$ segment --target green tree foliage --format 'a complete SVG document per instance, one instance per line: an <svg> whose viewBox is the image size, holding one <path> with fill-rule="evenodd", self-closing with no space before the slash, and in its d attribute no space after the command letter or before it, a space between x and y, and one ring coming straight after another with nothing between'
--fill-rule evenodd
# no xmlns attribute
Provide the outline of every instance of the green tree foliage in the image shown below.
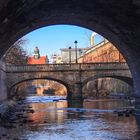
<svg viewBox="0 0 140 140"><path fill-rule="evenodd" d="M5 55L4 60L6 64L15 64L19 65L23 64L27 64L27 56L28 56L26 51L23 49L23 44L24 46L27 40L23 39L21 39L16 42L11 46L10 50L8 50L8 51Z"/></svg>

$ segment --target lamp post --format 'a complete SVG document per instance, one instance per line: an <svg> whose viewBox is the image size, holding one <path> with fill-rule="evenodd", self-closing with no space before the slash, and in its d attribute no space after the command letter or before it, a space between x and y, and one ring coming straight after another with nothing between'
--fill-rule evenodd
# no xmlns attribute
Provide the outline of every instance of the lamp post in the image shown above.
<svg viewBox="0 0 140 140"><path fill-rule="evenodd" d="M71 64L71 46L69 46L69 64Z"/></svg>
<svg viewBox="0 0 140 140"><path fill-rule="evenodd" d="M79 42L75 41L74 44L75 42L75 51L76 61L76 65L78 63L77 58L77 43Z"/></svg>

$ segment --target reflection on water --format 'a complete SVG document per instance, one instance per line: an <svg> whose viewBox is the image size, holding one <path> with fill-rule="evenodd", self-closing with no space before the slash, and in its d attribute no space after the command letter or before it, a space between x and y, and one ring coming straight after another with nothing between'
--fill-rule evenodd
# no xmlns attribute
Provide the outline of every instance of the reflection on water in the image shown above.
<svg viewBox="0 0 140 140"><path fill-rule="evenodd" d="M98 99L100 100L95 100L91 102L84 102L83 104L85 109L86 108L91 108L94 109L92 108L99 109L110 109L108 110L113 109L120 108L129 106L130 104L130 102L121 100L109 99Z"/></svg>
<svg viewBox="0 0 140 140"><path fill-rule="evenodd" d="M63 121L65 117L66 116L61 115L66 111L64 110L56 110L56 108L65 108L67 107L67 103L66 101L64 102L56 102L40 103L34 103L30 105L35 112L32 114L33 113L28 114L28 118L34 120L35 123L44 123L44 119L45 121L47 117L47 122L54 122L59 123L63 122Z"/></svg>
<svg viewBox="0 0 140 140"><path fill-rule="evenodd" d="M4 140L8 139L13 140L42 140L80 140L138 140L140 139L138 131L138 127L134 116L127 117L123 116L118 117L117 115L113 113L113 109L123 107L128 105L128 103L122 101L108 100L104 100L100 101L96 100L96 101L85 102L82 104L80 104L80 108L73 108L74 104L69 104L65 101L58 102L38 103L31 103L26 105L34 110L33 112L23 113L24 117L31 121L23 125L20 120L15 123L15 128L10 128L0 127L0 139ZM25 108L25 105L20 106Z"/></svg>

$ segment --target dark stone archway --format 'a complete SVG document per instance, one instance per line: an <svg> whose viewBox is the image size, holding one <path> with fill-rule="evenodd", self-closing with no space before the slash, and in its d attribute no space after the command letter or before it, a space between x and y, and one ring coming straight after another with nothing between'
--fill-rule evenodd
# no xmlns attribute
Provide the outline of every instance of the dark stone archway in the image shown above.
<svg viewBox="0 0 140 140"><path fill-rule="evenodd" d="M52 78L46 77L42 78L33 78L22 80L18 82L13 84L8 90L8 96L10 96L12 91L14 88L15 87L20 84L28 81L39 80L48 80L55 81L61 84L66 87L68 93L69 91L69 85L66 83L60 80Z"/></svg>
<svg viewBox="0 0 140 140"><path fill-rule="evenodd" d="M83 86L85 86L89 81L93 81L98 79L101 78L112 78L116 79L121 80L126 83L130 86L133 87L133 79L129 77L119 76L120 75L116 76L118 75L114 76L116 75L110 75L102 74L98 75L98 74L92 77L90 77L83 81Z"/></svg>
<svg viewBox="0 0 140 140"><path fill-rule="evenodd" d="M31 0L32 1L26 0L0 0L0 57L2 57L9 47L17 40L24 35L36 29L41 27L46 26L57 24L70 24L77 25L91 29L102 35L112 42L121 52L124 56L129 66L134 80L135 94L137 98L136 107L140 108L139 103L140 105L140 58L139 60L140 52L140 38L139 40L140 32L140 25L139 27L140 19L140 2L137 0L124 0L120 1L114 0L85 0L69 0L70 1L62 0L39 0L35 1Z"/></svg>
<svg viewBox="0 0 140 140"><path fill-rule="evenodd" d="M15 88L19 86L18 85L23 83L26 82L36 80L48 80L55 81L62 85L66 88L67 92L67 97L69 92L70 88L69 90L70 86L68 84L60 80L52 78L46 77L42 78L32 78L23 80L13 84L8 90L8 98L12 98L17 95L13 95L17 93L14 91L18 88Z"/></svg>
<svg viewBox="0 0 140 140"><path fill-rule="evenodd" d="M101 79L103 80L104 78L109 78L117 80L121 80L122 81L131 87L131 96L134 96L133 87L133 79L131 77L123 76L125 75L120 76L122 75L107 74L103 73L99 74L97 73L96 75L89 77L83 81L82 85L83 89L88 83L88 82L92 82L92 90L91 90L87 91L90 93L90 96L94 96L92 94L94 93L92 92L93 88L97 93L96 94L97 97L99 94L99 90L98 84L97 80ZM102 89L99 89L102 90L103 91L104 90L105 93L106 91L104 89L106 89L106 87L102 86L101 85ZM112 81L109 85L111 86L110 84L114 84L115 83L111 83L115 81ZM87 96L89 96L87 92L86 95ZM105 81L109 81L106 79L105 79ZM108 89L108 93L110 92ZM91 85L90 86L91 88Z"/></svg>

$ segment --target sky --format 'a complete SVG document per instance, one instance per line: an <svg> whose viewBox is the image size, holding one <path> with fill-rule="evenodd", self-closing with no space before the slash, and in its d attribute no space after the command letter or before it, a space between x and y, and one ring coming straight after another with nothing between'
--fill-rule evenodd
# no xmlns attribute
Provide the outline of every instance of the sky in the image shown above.
<svg viewBox="0 0 140 140"><path fill-rule="evenodd" d="M74 41L77 40L78 42L77 47L81 48L88 47L89 45L89 38L93 31L78 26L66 25L52 25L54 26L49 26L38 29L31 32L24 36L23 38L27 39L27 41L24 48L26 48L26 49L30 55L33 55L34 48L37 46L39 48L41 56L46 55L44 56L48 55L49 57L49 59L51 55L55 53L60 54L60 48L68 48L70 45L73 49L74 47ZM95 38L95 44L99 43L102 39L102 37L98 35L96 35Z"/></svg>

